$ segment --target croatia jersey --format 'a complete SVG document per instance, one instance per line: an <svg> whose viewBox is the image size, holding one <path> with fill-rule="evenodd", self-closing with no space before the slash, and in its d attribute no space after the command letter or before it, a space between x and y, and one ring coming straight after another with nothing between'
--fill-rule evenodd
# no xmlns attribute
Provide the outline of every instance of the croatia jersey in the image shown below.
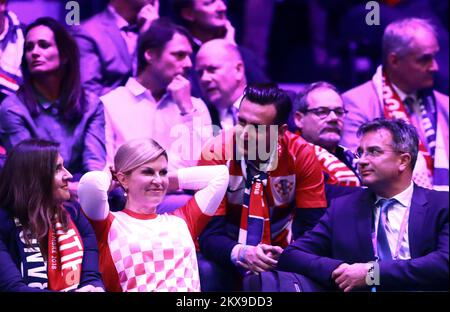
<svg viewBox="0 0 450 312"><path fill-rule="evenodd" d="M276 168L268 173L268 179L265 195L269 207L271 240L273 245L285 247L290 243L290 236L291 225L296 209L323 208L327 206L324 189L324 181L322 171L313 149L306 141L299 136L286 131L278 143L278 160ZM229 169L230 176L228 189L224 199L216 212L216 216L226 216L227 222L227 232L231 238L237 241L239 235L245 186L245 177L241 168L240 160L227 160L225 149L229 143L225 140L226 134L222 133L223 144L221 153L214 152L214 154L221 154L221 159L206 160L204 157L199 163L201 165L226 164ZM211 143L211 152L214 145Z"/></svg>

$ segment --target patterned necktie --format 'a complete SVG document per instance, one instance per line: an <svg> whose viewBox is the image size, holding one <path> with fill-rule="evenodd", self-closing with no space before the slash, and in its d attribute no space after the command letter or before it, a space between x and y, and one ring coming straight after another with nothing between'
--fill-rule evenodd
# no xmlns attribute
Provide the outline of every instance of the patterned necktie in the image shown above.
<svg viewBox="0 0 450 312"><path fill-rule="evenodd" d="M378 258L381 260L392 260L392 256L387 237L386 230L386 226L388 222L387 215L388 208L397 202L397 200L392 198L388 200L386 199L380 199L378 203L381 207L380 210L378 226L377 231L377 248Z"/></svg>

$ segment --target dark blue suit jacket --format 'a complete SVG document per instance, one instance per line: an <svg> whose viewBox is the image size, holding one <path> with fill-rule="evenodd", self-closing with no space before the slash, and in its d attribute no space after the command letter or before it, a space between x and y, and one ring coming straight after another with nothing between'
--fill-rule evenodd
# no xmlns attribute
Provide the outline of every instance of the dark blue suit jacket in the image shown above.
<svg viewBox="0 0 450 312"><path fill-rule="evenodd" d="M369 189L363 189L355 193L335 199L315 228L308 232L286 248L279 260L278 269L302 274L313 279L330 288L336 288L330 274L342 263L366 263L375 259L371 238L375 196ZM379 290L449 290L449 200L447 192L439 192L425 189L415 185L412 199L408 224L408 230L411 260L392 260L379 262L380 266L380 283Z"/></svg>

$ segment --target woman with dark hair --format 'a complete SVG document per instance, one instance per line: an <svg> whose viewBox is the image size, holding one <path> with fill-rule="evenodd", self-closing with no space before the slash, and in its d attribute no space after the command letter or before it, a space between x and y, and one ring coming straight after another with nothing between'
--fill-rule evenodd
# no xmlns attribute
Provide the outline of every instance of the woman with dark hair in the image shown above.
<svg viewBox="0 0 450 312"><path fill-rule="evenodd" d="M66 202L70 198L68 183L72 176L63 165L63 161L58 151L58 143L32 139L21 142L10 151L0 175L0 291L43 291L47 290L58 291L103 291L103 285L98 268L98 251L95 233L75 202Z"/></svg>
<svg viewBox="0 0 450 312"><path fill-rule="evenodd" d="M27 138L37 138L50 140L60 143L60 151L67 164L68 169L75 174L75 181L82 173L92 170L102 170L105 165L104 122L103 107L93 94L85 95L80 83L79 52L76 42L64 27L54 19L47 17L38 19L26 28L24 51L21 66L23 82L16 95L12 95L5 99L0 106L0 138L8 152L14 145Z"/></svg>

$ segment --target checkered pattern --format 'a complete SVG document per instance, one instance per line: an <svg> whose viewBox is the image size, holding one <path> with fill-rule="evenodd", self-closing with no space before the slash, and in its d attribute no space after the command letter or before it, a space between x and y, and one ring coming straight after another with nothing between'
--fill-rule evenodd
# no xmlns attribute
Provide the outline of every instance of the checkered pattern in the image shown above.
<svg viewBox="0 0 450 312"><path fill-rule="evenodd" d="M149 291L174 292L200 291L200 283L195 248L192 238L185 221L177 216L169 215L160 215L154 219L146 220L136 219L123 212L114 213L114 221L112 222L108 238L108 243L112 259L118 274L120 283L123 291L134 291L145 292Z"/></svg>

